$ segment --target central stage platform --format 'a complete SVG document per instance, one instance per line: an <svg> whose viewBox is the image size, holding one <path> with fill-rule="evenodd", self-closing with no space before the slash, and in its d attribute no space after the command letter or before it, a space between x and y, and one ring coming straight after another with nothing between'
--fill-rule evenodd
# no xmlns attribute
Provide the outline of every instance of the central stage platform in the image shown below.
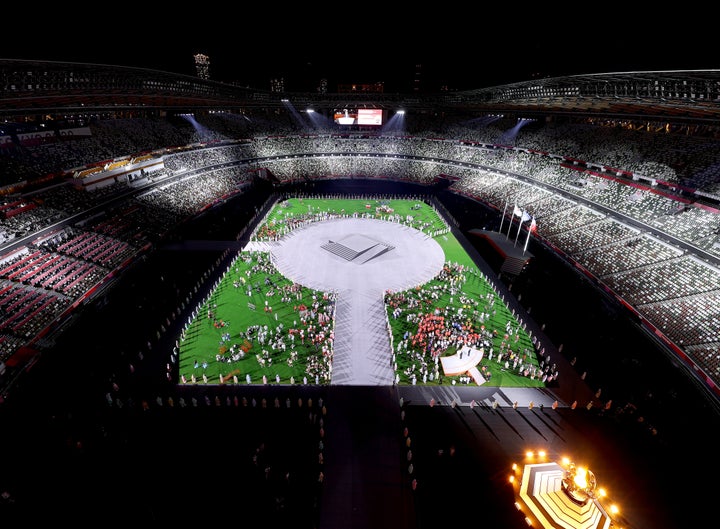
<svg viewBox="0 0 720 529"><path fill-rule="evenodd" d="M524 244L516 243L514 238L508 238L506 234L480 229L471 229L468 233L483 239L502 257L503 263L500 269L501 272L513 275L519 275L527 264L534 256L528 251L523 251Z"/></svg>

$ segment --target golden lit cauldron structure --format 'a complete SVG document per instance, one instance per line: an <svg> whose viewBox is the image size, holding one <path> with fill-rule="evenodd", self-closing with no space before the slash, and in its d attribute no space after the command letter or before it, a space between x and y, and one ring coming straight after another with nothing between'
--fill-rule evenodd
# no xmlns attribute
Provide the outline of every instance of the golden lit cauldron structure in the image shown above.
<svg viewBox="0 0 720 529"><path fill-rule="evenodd" d="M595 491L597 484L594 474L588 469L582 467L578 467L571 461L565 471L565 476L562 481L562 487L564 491L572 500L580 505L584 505L595 497Z"/></svg>
<svg viewBox="0 0 720 529"><path fill-rule="evenodd" d="M516 507L525 514L529 526L540 526L546 529L607 529L617 527L609 514L598 498L596 477L588 468L577 466L573 462L565 461L561 464L557 462L540 462L513 466L514 472L510 480L515 487Z"/></svg>

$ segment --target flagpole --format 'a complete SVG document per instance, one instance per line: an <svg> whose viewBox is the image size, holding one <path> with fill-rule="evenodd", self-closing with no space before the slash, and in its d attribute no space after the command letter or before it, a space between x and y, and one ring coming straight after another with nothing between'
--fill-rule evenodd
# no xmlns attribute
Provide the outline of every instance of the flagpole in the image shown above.
<svg viewBox="0 0 720 529"><path fill-rule="evenodd" d="M517 210L517 205L516 202L509 222L508 231L506 236L506 240L509 240L509 236L512 226L515 215L515 211Z"/></svg>
<svg viewBox="0 0 720 529"><path fill-rule="evenodd" d="M508 202L507 196L506 199L505 205L501 219L501 225L500 223L499 233L502 233L502 229L505 215L506 213Z"/></svg>
<svg viewBox="0 0 720 529"><path fill-rule="evenodd" d="M527 249L531 232L532 232L534 220L534 216L531 220L530 226L528 227L528 231L525 243L523 250L523 255L524 255Z"/></svg>
<svg viewBox="0 0 720 529"><path fill-rule="evenodd" d="M519 221L518 229L516 235L514 245L514 247L516 247L519 236L523 222L521 217Z"/></svg>

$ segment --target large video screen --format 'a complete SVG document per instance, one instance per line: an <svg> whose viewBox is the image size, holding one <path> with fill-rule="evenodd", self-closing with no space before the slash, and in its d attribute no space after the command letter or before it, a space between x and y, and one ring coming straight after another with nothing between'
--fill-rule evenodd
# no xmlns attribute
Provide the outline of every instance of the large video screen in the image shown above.
<svg viewBox="0 0 720 529"><path fill-rule="evenodd" d="M333 118L335 123L342 125L381 126L383 123L383 113L382 109L370 109L363 108L359 109L335 109Z"/></svg>
<svg viewBox="0 0 720 529"><path fill-rule="evenodd" d="M381 126L383 119L383 113L381 109L358 109L358 125L374 125Z"/></svg>

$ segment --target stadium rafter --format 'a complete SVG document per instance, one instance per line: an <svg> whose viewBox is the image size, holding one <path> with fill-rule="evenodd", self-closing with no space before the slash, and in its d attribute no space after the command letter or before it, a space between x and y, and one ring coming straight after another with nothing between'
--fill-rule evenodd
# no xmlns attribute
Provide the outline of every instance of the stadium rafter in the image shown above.
<svg viewBox="0 0 720 529"><path fill-rule="evenodd" d="M1 59L0 64L0 116L6 117L67 112L151 110L178 112L221 109L231 111L255 108L281 109L288 99L297 107L331 108L341 106L475 113L514 113L532 117L555 115L713 124L720 118L720 70L691 70L601 73L537 79L506 85L464 91L411 94L373 92L329 93L295 93L266 91L157 70L97 64Z"/></svg>

